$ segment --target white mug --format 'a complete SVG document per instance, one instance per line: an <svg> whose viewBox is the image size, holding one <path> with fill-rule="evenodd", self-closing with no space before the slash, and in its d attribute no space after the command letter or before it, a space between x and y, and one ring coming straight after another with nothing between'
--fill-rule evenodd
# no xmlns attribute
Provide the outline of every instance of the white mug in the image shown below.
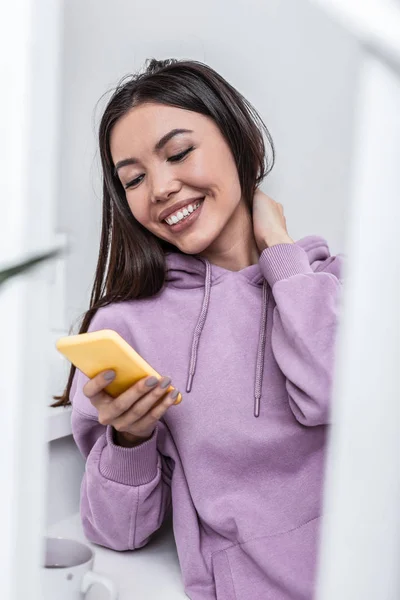
<svg viewBox="0 0 400 600"><path fill-rule="evenodd" d="M42 568L42 591L43 600L81 600L86 597L86 593L93 584L101 584L109 591L109 600L117 600L118 594L114 583L107 578L92 571L94 553L88 545L74 540L60 537L54 538L46 537L45 542L45 556Z"/></svg>

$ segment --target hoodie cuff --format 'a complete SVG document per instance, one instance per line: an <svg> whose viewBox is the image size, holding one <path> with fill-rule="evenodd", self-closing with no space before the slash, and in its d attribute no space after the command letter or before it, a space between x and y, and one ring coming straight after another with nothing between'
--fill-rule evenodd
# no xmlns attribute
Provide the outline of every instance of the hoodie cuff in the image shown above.
<svg viewBox="0 0 400 600"><path fill-rule="evenodd" d="M308 256L304 249L297 244L278 244L264 249L260 256L259 261L260 268L265 278L271 287L278 281L285 279L298 274L303 274L314 273L309 262Z"/></svg>
<svg viewBox="0 0 400 600"><path fill-rule="evenodd" d="M157 476L158 458L157 444L158 424L156 427L150 439L137 446L131 448L127 448L116 445L113 440L113 427L108 425L106 431L106 437L107 443L104 447L100 457L99 468L101 473L105 478L125 485L138 486L148 483Z"/></svg>

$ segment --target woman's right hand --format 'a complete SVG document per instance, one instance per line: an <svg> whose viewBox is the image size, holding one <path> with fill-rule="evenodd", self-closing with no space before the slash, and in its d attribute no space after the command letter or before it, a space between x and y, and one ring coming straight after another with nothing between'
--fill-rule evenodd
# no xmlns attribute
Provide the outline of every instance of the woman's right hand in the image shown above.
<svg viewBox="0 0 400 600"><path fill-rule="evenodd" d="M99 423L103 425L111 425L116 431L116 440L119 445L126 446L135 446L150 438L159 419L163 416L170 406L174 404L179 393L179 390L172 390L166 397L162 399L171 383L171 378L165 376L159 380L154 377L144 377L121 394L114 398L103 390L115 377L115 371L105 371L97 375L88 381L83 388L83 392L97 410Z"/></svg>

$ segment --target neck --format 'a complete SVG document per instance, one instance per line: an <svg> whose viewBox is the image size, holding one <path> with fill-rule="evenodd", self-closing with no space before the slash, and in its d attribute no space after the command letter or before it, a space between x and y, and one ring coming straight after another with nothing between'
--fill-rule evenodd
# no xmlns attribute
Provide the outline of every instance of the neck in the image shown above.
<svg viewBox="0 0 400 600"><path fill-rule="evenodd" d="M203 257L208 259L210 263L232 271L238 271L246 267L257 263L260 255L254 236L251 216L246 206L241 202L230 220L217 239L200 254Z"/></svg>

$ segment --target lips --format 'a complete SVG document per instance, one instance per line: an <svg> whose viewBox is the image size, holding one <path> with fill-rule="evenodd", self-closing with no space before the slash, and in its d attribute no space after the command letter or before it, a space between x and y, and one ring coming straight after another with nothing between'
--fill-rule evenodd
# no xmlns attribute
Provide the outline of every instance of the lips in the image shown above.
<svg viewBox="0 0 400 600"><path fill-rule="evenodd" d="M176 203L167 209L166 209L160 213L159 217L159 221L162 222L163 221L168 217L189 204L195 204L196 202L204 200L204 197L198 197L194 198L190 198Z"/></svg>

